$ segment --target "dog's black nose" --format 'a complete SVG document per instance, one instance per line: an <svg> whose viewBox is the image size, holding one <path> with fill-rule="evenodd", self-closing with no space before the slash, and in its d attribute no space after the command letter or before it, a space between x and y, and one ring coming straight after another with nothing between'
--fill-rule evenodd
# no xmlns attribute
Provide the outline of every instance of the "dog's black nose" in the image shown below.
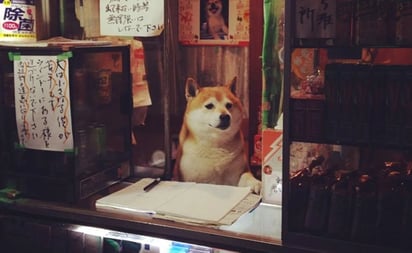
<svg viewBox="0 0 412 253"><path fill-rule="evenodd" d="M230 122L230 116L227 114L223 114L221 115L220 116L220 120L224 122Z"/></svg>
<svg viewBox="0 0 412 253"><path fill-rule="evenodd" d="M220 120L220 125L219 123L218 128L223 130L228 128L230 126L230 122L231 118L230 115L226 114L221 114L219 118Z"/></svg>

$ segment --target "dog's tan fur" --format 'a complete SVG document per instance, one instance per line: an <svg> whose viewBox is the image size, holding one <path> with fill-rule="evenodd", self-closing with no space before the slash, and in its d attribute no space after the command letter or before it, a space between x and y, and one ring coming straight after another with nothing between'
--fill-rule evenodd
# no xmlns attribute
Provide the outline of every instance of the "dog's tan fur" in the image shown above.
<svg viewBox="0 0 412 253"><path fill-rule="evenodd" d="M205 0L207 1L206 8L207 21L208 31L211 36L216 40L221 39L219 35L220 32L223 32L226 36L228 33L228 28L223 17L222 12L223 6L221 0Z"/></svg>
<svg viewBox="0 0 412 253"><path fill-rule="evenodd" d="M236 76L232 81L223 86L207 87L200 87L194 79L188 78L186 82L186 91L187 105L179 137L179 144L174 171L176 180L229 185L248 186L256 193L260 192L261 182L255 178L250 172L244 147L245 145L241 127L243 116L243 108L239 98L235 96L234 91L236 80Z"/></svg>

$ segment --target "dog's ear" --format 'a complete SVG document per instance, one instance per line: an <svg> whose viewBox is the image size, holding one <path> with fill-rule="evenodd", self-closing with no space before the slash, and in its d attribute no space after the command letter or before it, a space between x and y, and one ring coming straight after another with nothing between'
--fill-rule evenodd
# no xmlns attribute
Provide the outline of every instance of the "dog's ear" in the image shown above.
<svg viewBox="0 0 412 253"><path fill-rule="evenodd" d="M187 78L186 83L185 94L186 100L190 100L189 99L194 97L198 94L199 90L199 86L197 82L192 78L188 77L190 78Z"/></svg>
<svg viewBox="0 0 412 253"><path fill-rule="evenodd" d="M228 87L233 94L236 94L236 88L237 76L235 76L232 80L225 85L227 87Z"/></svg>

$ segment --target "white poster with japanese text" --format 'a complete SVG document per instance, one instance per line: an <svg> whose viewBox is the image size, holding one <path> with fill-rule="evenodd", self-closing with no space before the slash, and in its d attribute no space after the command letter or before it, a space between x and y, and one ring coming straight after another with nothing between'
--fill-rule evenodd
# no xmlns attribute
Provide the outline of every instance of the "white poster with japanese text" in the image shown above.
<svg viewBox="0 0 412 253"><path fill-rule="evenodd" d="M164 28L164 0L100 0L100 29L101 35L118 36L125 36L148 37L160 35Z"/></svg>
<svg viewBox="0 0 412 253"><path fill-rule="evenodd" d="M21 55L17 54L13 56L14 66L14 76L16 121L20 145L25 148L52 151L63 151L73 149L73 140L71 116L70 96L69 87L69 63L67 57L57 56L49 56Z"/></svg>

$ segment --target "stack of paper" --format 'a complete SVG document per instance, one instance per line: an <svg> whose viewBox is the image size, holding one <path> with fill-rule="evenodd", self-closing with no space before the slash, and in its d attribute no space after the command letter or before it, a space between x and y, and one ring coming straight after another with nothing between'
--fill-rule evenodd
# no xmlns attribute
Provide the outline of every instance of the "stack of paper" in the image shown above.
<svg viewBox="0 0 412 253"><path fill-rule="evenodd" d="M190 223L210 225L230 225L235 221L243 214L254 208L260 202L261 196L250 193L250 187L243 187L209 184L203 184L190 182L162 181L149 191L143 191L144 187L150 184L155 179L145 178L121 190L97 200L96 205L96 209L104 209L117 210L121 212L142 213L153 215L152 217Z"/></svg>

